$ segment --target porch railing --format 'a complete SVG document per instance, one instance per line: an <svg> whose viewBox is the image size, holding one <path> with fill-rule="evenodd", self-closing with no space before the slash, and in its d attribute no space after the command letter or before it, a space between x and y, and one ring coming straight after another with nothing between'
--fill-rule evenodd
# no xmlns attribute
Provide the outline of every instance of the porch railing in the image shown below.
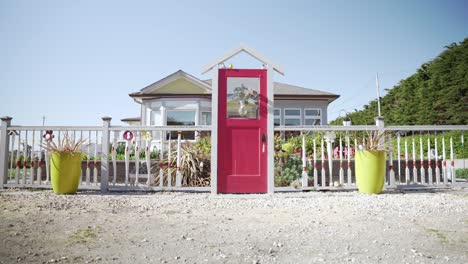
<svg viewBox="0 0 468 264"><path fill-rule="evenodd" d="M464 133L468 130L468 126L361 126L324 126L320 127L304 126L287 126L283 127L275 127L276 137L280 138L275 157L276 169L276 181L282 177L286 169L291 169L284 165L295 166L287 163L284 159L293 157L296 161L300 160L302 170L298 182L291 184L291 186L307 189L314 188L319 189L357 189L355 177L354 162L354 156L356 149L363 141L362 136L371 131L379 131L384 134L388 150L385 185L386 188L400 188L443 187L457 184L455 172L455 159L467 159L468 153L464 144ZM280 150L285 144L289 144L290 150ZM298 174L296 165L296 175Z"/></svg>
<svg viewBox="0 0 468 264"><path fill-rule="evenodd" d="M43 147L45 142L44 137L46 131L51 131L57 141L63 136L63 131L77 139L84 139L86 143L82 149L82 174L80 181L79 189L98 190L169 190L178 189L209 190L209 186L202 187L182 186L183 175L180 170L181 157L183 145L194 140L181 137L184 131L192 131L197 138L202 133L211 132L211 126L111 126L111 119L106 116L103 120L103 126L10 126L11 118L2 118L0 146L0 172L2 177L0 181L0 187L37 188L51 188L50 167L49 161L50 155ZM117 153L119 147L124 149L119 158Z"/></svg>
<svg viewBox="0 0 468 264"><path fill-rule="evenodd" d="M49 153L43 149L44 137L47 130L52 130L57 140L61 136L60 132L67 132L76 138L85 139L87 144L83 148L82 176L80 180L80 189L99 190L209 190L209 176L204 178L195 173L191 176L181 171L181 164L188 161L185 147L194 142L203 135L211 132L211 126L111 126L111 118L105 117L101 126L11 126L11 118L4 117L2 121L0 133L0 187L37 188L50 188ZM275 127L275 133L278 140L275 146L275 186L278 191L284 186L307 190L314 188L319 190L338 189L356 189L354 165L354 154L357 148L362 142L362 137L366 131L374 131L387 132L386 142L391 146L387 159L386 188L425 187L444 187L458 184L455 175L456 159L466 159L468 153L464 144L464 135L468 129L468 126L380 126L297 126ZM209 154L205 163L189 164L199 173L210 174ZM193 138L188 139L184 138L187 132L192 132ZM290 149L282 150L283 146L290 142Z"/></svg>

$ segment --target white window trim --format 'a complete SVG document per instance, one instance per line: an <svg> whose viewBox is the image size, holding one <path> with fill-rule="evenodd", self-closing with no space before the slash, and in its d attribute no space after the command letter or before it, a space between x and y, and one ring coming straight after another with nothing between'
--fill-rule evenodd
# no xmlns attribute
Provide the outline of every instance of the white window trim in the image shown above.
<svg viewBox="0 0 468 264"><path fill-rule="evenodd" d="M307 119L319 119L320 121L320 125L322 125L322 109L320 108L306 108L305 107L303 116L304 118L304 124L305 124ZM306 115L306 111L308 110L318 110L320 114L320 115L316 116L318 115L313 116L311 115Z"/></svg>
<svg viewBox="0 0 468 264"><path fill-rule="evenodd" d="M170 108L168 109L166 108L164 115L164 126L168 126L167 123L167 116L168 112L174 111L179 112L195 112L195 117L194 115L195 121L194 119L195 124L192 126L197 126L197 114L199 114L199 110L197 109L174 109ZM197 136L195 131L195 135L194 139L184 139L181 141L186 142L193 142L195 141ZM174 133L173 131L170 133ZM187 126L189 126L188 124Z"/></svg>
<svg viewBox="0 0 468 264"><path fill-rule="evenodd" d="M166 109L165 114L165 116L164 125L167 126L167 116L168 112L174 112L172 111L179 112L195 112L195 114L194 118L195 118L194 122L196 122L196 119L197 109ZM193 125L195 126L198 124Z"/></svg>
<svg viewBox="0 0 468 264"><path fill-rule="evenodd" d="M274 108L274 112L272 113L275 113L276 110L279 110L279 115L276 115L274 114L274 119L275 119L279 118L280 122L279 126L281 126L283 123L283 119L282 121L281 115L282 113L281 108Z"/></svg>
<svg viewBox="0 0 468 264"><path fill-rule="evenodd" d="M212 116L212 112L211 111L204 110L200 111L200 123L201 125L203 113L210 113L211 115L211 124L213 124Z"/></svg>
<svg viewBox="0 0 468 264"><path fill-rule="evenodd" d="M303 124L302 119L302 109L300 108L284 108L283 111L283 123L286 127L286 119L299 119L299 125L301 125ZM286 115L286 111L288 110L299 110L299 116L293 115Z"/></svg>

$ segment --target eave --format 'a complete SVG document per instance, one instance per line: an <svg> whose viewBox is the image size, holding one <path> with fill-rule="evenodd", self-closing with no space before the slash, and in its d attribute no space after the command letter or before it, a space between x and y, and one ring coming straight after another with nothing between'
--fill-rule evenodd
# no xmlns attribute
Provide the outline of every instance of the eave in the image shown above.
<svg viewBox="0 0 468 264"><path fill-rule="evenodd" d="M180 99L185 98L198 98L211 99L211 94L146 94L134 93L129 95L136 101L140 102L140 103L144 100L160 99L171 98L176 98ZM336 100L340 95L284 95L280 94L278 95L274 95L274 100L279 100L283 101L287 100L292 101L326 101L330 103Z"/></svg>

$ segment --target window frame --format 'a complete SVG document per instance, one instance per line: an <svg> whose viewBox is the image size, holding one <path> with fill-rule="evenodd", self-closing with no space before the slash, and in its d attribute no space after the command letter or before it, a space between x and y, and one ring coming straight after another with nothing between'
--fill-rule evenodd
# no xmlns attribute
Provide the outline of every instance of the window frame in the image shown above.
<svg viewBox="0 0 468 264"><path fill-rule="evenodd" d="M300 108L284 108L283 111L283 122L284 126L294 126L292 125L287 125L286 122L287 119L295 119L299 120L299 126L302 125L302 109ZM287 115L286 112L288 110L299 110L299 115Z"/></svg>
<svg viewBox="0 0 468 264"><path fill-rule="evenodd" d="M318 119L320 123L319 125L322 125L322 109L320 108L304 108L304 112L303 116L304 124L306 124L306 120L317 119ZM317 110L319 111L319 115L307 115L306 112L308 110ZM315 126L317 125L313 125L311 126Z"/></svg>
<svg viewBox="0 0 468 264"><path fill-rule="evenodd" d="M182 125L185 126L195 126L196 124L196 120L197 110L195 109L167 109L165 112L165 126L169 126L168 123L168 113L171 112L194 112L194 119L193 121L194 125ZM182 139L185 140L195 140L195 131L184 131L180 134L182 134ZM177 133L171 133L167 133L166 139L169 139L169 134L171 135L171 140L173 139L177 139Z"/></svg>
<svg viewBox="0 0 468 264"><path fill-rule="evenodd" d="M282 114L281 108L274 108L274 112L273 110L274 116L274 120L277 119L279 119L279 125L277 126L281 126L283 122L282 123L281 112ZM275 112L277 110L279 110L279 115L276 115ZM273 123L275 123L274 121ZM275 124L274 126L276 126Z"/></svg>
<svg viewBox="0 0 468 264"><path fill-rule="evenodd" d="M213 121L212 123L212 112L210 111L200 111L200 124L198 125L212 125ZM210 115L210 124L202 124L203 120L203 114L205 113L209 113Z"/></svg>

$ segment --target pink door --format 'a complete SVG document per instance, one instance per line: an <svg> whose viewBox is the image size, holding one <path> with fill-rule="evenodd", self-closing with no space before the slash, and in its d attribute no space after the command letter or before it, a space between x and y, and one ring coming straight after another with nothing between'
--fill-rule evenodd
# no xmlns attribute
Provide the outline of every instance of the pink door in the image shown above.
<svg viewBox="0 0 468 264"><path fill-rule="evenodd" d="M218 129L218 193L267 193L267 99L266 70L240 69L219 69L219 80L218 84L219 90Z"/></svg>

